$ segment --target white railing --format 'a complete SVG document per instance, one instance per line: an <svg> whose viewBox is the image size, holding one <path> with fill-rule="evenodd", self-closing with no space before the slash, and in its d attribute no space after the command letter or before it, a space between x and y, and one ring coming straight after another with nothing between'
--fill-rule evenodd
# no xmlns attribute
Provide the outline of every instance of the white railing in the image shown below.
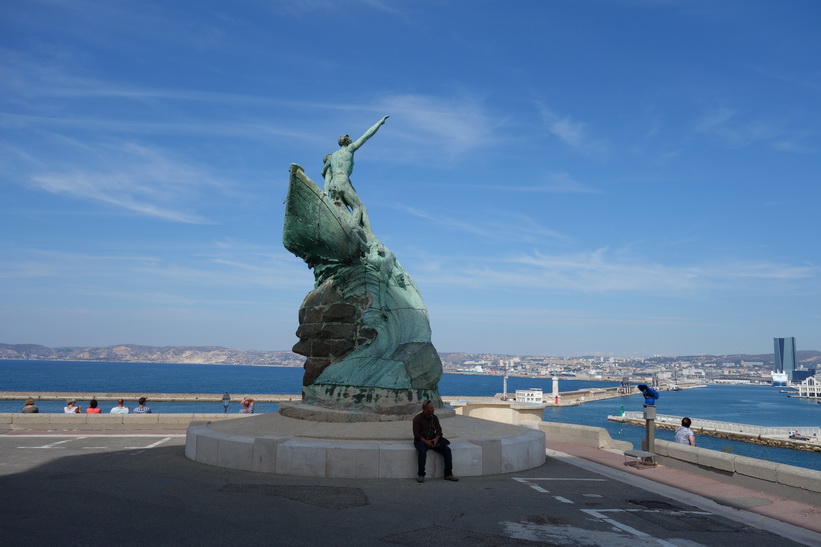
<svg viewBox="0 0 821 547"><path fill-rule="evenodd" d="M787 436L795 432L802 436L813 437L821 437L821 428L815 427L777 427L761 426L696 418L691 417L692 424L690 428L696 430L700 429L765 436ZM678 416L657 414L656 423L678 426L681 424L682 416ZM626 411L622 416L627 419L644 420L644 413L640 411Z"/></svg>

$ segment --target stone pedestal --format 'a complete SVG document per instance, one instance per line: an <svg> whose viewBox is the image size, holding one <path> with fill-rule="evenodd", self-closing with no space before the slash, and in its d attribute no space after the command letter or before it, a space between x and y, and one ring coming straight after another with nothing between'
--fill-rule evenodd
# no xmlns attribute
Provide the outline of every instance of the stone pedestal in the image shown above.
<svg viewBox="0 0 821 547"><path fill-rule="evenodd" d="M354 478L414 478L416 474L416 451L413 445L411 421L361 422L334 423L291 418L278 413L210 422L192 422L188 429L185 454L189 459L202 463L227 468L285 475ZM542 465L545 460L545 435L541 430L461 416L439 417L445 434L451 442L455 475L465 477L517 472ZM443 459L434 453L428 453L427 477L441 477L443 473Z"/></svg>

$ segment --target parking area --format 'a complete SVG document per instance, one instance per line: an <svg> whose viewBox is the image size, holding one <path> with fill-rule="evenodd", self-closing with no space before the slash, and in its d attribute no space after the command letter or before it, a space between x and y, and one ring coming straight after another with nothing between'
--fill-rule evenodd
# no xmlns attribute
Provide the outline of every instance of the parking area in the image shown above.
<svg viewBox="0 0 821 547"><path fill-rule="evenodd" d="M58 542L71 545L109 543L125 545L210 545L244 543L250 545L533 545L537 544L634 546L637 542L665 545L724 545L740 542L747 545L795 544L759 528L567 463L559 458L549 458L543 466L518 474L463 478L458 484L434 479L418 485L414 480L338 479L287 477L216 468L189 461L184 457L184 436L178 434L136 435L6 435L0 435L0 523L5 541Z"/></svg>

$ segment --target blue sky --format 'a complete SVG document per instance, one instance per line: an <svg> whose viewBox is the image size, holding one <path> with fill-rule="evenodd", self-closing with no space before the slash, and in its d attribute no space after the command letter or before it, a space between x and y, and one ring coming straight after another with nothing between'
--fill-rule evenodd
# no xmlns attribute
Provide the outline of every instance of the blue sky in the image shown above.
<svg viewBox="0 0 821 547"><path fill-rule="evenodd" d="M281 246L289 163L299 163L314 180L342 132L357 137L385 114L390 119L358 153L352 180L369 211L374 231L413 277L424 296L438 350L518 354L631 356L772 352L772 337L795 336L798 349L821 349L821 189L821 3L810 1L590 0L518 1L142 1L30 0L4 3L0 27L0 342L63 346L123 344L224 346L244 349L286 350L296 342L297 310L314 279L305 265Z"/></svg>

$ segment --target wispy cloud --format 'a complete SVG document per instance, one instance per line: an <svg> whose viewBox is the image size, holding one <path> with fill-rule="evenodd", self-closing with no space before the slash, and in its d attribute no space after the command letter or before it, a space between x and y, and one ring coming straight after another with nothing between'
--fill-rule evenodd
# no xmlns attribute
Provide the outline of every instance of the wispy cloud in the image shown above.
<svg viewBox="0 0 821 547"><path fill-rule="evenodd" d="M706 113L697 120L694 127L695 131L720 141L733 148L741 148L757 144L764 144L775 150L792 152L805 150L800 144L796 143L793 137L787 135L780 122L771 121L760 119L745 119L742 114L732 108L717 108Z"/></svg>
<svg viewBox="0 0 821 547"><path fill-rule="evenodd" d="M439 97L428 95L401 94L384 96L376 100L376 109L394 115L396 119L392 118L391 123L396 125L404 140L411 142L416 147L431 148L455 156L487 146L491 141L492 130L496 125L477 98L466 93L458 93L451 96Z"/></svg>
<svg viewBox="0 0 821 547"><path fill-rule="evenodd" d="M172 4L155 4L143 2L122 1L113 3L84 0L38 0L37 3L47 5L48 9L43 11L43 15L33 19L20 18L17 23L23 28L31 26L34 19L39 27L60 26L60 32L71 34L83 42L111 47L118 46L129 40L143 40L149 31L153 42L161 42L175 46L179 45L197 50L214 48L223 43L223 35L218 26L207 22L199 13L192 11L181 17L181 13ZM67 20L74 21L70 26L63 23Z"/></svg>
<svg viewBox="0 0 821 547"><path fill-rule="evenodd" d="M541 104L537 104L543 122L549 132L570 147L580 152L597 156L607 156L609 146L605 140L591 137L587 123L575 120L569 116L562 116L557 114L549 108Z"/></svg>
<svg viewBox="0 0 821 547"><path fill-rule="evenodd" d="M556 292L584 294L598 293L695 298L706 297L717 289L732 294L757 294L775 289L780 294L817 294L821 269L811 265L784 265L765 262L741 263L736 261L683 265L662 264L635 258L616 257L607 247L593 251L562 254L549 254L538 252L493 258L487 257L479 258L462 255L425 257L425 261L438 264L435 273L422 269L416 277L431 285L502 291Z"/></svg>
<svg viewBox="0 0 821 547"><path fill-rule="evenodd" d="M280 123L267 123L263 121L247 121L234 119L223 121L205 121L201 120L181 121L134 119L127 115L116 118L100 116L90 117L81 116L63 117L58 116L50 117L4 113L0 112L0 126L51 131L88 130L104 131L114 135L170 135L231 137L235 139L261 141L268 143L273 139L284 142L312 142L317 139L316 133ZM134 115L139 119L139 114Z"/></svg>
<svg viewBox="0 0 821 547"><path fill-rule="evenodd" d="M63 158L62 166L44 171L35 171L30 178L30 183L37 188L56 194L102 203L143 215L184 223L206 223L208 219L195 212L196 206L210 192L222 192L228 190L232 183L212 176L205 168L183 161L160 149L132 143L103 143L96 146L68 139L57 138L53 141L62 145Z"/></svg>
<svg viewBox="0 0 821 547"><path fill-rule="evenodd" d="M469 186L474 190L483 189L490 189L508 192L531 193L599 193L599 191L577 180L568 173L556 173L548 171L541 178L542 184L524 185L493 185L473 184Z"/></svg>
<svg viewBox="0 0 821 547"><path fill-rule="evenodd" d="M213 242L210 247L191 249L156 248L149 252L123 252L103 253L66 251L44 248L14 249L0 254L0 278L5 280L4 289L15 287L18 292L33 278L49 278L54 291L64 295L81 294L89 295L128 294L128 300L143 300L149 295L167 291L180 294L182 298L204 298L203 294L215 291L214 300L226 300L221 294L236 294L251 291L283 289L308 291L312 284L312 275L305 265L283 249L243 244L226 249L223 242Z"/></svg>
<svg viewBox="0 0 821 547"><path fill-rule="evenodd" d="M734 262L723 264L719 267L715 267L709 275L728 279L741 278L779 280L805 280L818 278L821 274L821 268L810 264L798 265L781 264L762 262Z"/></svg>
<svg viewBox="0 0 821 547"><path fill-rule="evenodd" d="M404 13L397 7L403 4L384 0L349 0L345 1L335 0L290 0L286 2L279 2L271 4L273 8L280 12L295 16L302 16L308 14L312 14L318 11L325 12L332 12L342 10L350 10L352 6L363 6L384 13L404 17Z"/></svg>
<svg viewBox="0 0 821 547"><path fill-rule="evenodd" d="M622 310L612 313L596 310L568 308L536 307L483 307L478 303L476 306L435 306L435 316L436 320L449 319L458 319L463 322L495 323L499 321L537 325L542 329L545 325L576 326L628 325L633 326L656 325L660 324L671 325L699 324L703 319L694 317L676 316L667 314L653 315L628 313Z"/></svg>
<svg viewBox="0 0 821 547"><path fill-rule="evenodd" d="M397 207L416 217L425 219L450 230L456 230L478 236L485 240L508 241L514 240L519 242L536 241L542 241L546 238L558 240L567 240L567 236L542 225L528 216L520 213L497 211L492 216L468 215L435 212L401 205Z"/></svg>

